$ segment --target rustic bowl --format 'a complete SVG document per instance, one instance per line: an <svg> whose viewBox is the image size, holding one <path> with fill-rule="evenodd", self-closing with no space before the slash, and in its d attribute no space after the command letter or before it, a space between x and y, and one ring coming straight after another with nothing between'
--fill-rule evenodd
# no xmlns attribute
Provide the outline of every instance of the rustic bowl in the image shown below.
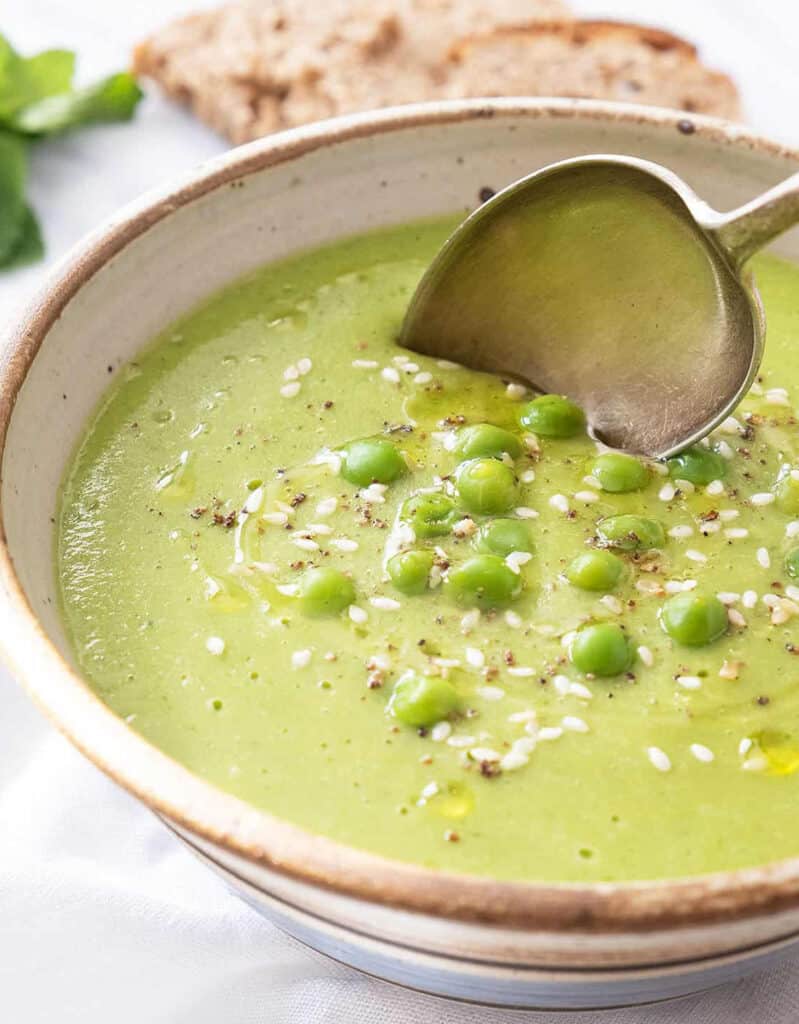
<svg viewBox="0 0 799 1024"><path fill-rule="evenodd" d="M236 149L127 208L69 253L18 324L6 331L0 358L0 443L2 450L0 576L0 643L15 673L54 722L92 761L153 809L242 896L292 935L337 959L400 984L463 999L517 1007L597 1007L665 999L718 984L784 955L799 942L799 858L745 870L670 881L592 885L513 883L436 872L349 848L257 811L202 780L150 745L96 698L75 668L59 619L54 576L53 522L63 471L88 418L116 370L163 326L220 286L265 262L369 228L474 208L481 187L497 188L552 161L593 152L634 154L670 166L717 208L726 209L756 195L797 169L799 156L734 125L664 111L594 102L497 100L420 105L326 122ZM795 231L776 248L799 259L799 237Z"/></svg>

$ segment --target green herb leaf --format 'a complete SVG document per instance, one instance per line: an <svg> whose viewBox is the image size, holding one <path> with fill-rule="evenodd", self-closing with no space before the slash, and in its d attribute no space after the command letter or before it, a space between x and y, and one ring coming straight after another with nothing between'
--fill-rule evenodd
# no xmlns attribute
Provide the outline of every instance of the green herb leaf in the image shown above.
<svg viewBox="0 0 799 1024"><path fill-rule="evenodd" d="M16 136L0 130L0 263L8 259L16 247L22 233L26 207L24 194L27 166L25 141Z"/></svg>
<svg viewBox="0 0 799 1024"><path fill-rule="evenodd" d="M42 258L44 254L44 245L38 221L31 207L26 205L24 209L20 232L14 247L7 257L0 261L0 269L6 270L32 263Z"/></svg>
<svg viewBox="0 0 799 1024"><path fill-rule="evenodd" d="M39 101L49 96L66 92L71 88L75 62L74 52L63 50L49 50L28 58L19 55L4 37L0 36L0 121L6 121L25 106Z"/></svg>
<svg viewBox="0 0 799 1024"><path fill-rule="evenodd" d="M100 122L130 120L143 94L132 75L123 72L111 76L91 86L75 91L50 96L23 108L12 118L11 125L15 130L32 135L54 134L76 126Z"/></svg>

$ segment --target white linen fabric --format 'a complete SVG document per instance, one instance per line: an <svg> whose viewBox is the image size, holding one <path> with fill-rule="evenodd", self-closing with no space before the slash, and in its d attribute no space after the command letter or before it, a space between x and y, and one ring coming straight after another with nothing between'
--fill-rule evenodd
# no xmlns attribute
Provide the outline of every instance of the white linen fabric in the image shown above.
<svg viewBox="0 0 799 1024"><path fill-rule="evenodd" d="M6 672L0 673L0 1020L15 1024L295 1024L534 1024L583 1024L596 1019L611 1024L794 1024L799 1018L799 961L715 991L659 1007L612 1011L602 1015L523 1013L475 1008L400 990L335 964L286 938L234 897L167 832L155 817L86 762L39 714ZM39 145L33 157L31 195L44 223L50 260L119 205L158 181L223 149L223 143L184 113L153 97L143 106L137 126L107 127ZM650 21L698 40L708 59L735 74L743 90L749 118L759 129L799 144L799 82L795 62L799 7L794 0L762 0L757 6L742 0L672 0L668 5L650 0L574 0L580 13ZM4 6L0 26L22 50L65 45L79 50L81 73L87 77L124 66L131 44L152 26L199 3L194 0L138 0L130 4L90 0L17 0ZM0 315L8 317L41 278L42 265L0 278Z"/></svg>

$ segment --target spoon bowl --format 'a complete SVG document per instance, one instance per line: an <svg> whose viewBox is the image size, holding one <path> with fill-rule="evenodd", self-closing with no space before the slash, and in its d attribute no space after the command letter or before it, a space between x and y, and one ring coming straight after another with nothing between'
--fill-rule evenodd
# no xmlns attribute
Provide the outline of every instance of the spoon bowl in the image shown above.
<svg viewBox="0 0 799 1024"><path fill-rule="evenodd" d="M765 336L765 317L752 275L741 268L750 254L799 218L799 175L748 206L725 216L710 208L678 176L656 163L625 156L595 155L554 163L502 190L471 215L448 239L417 288L402 327L401 346L523 381L539 391L566 394L584 408L593 434L610 446L653 457L671 456L704 436L733 410L749 387L761 362Z"/></svg>

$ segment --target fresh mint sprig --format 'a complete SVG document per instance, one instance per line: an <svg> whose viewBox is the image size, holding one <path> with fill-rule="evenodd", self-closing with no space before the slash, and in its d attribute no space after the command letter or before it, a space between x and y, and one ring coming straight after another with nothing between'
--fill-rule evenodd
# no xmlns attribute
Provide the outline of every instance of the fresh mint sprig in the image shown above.
<svg viewBox="0 0 799 1024"><path fill-rule="evenodd" d="M133 76L126 72L115 74L87 87L76 89L74 85L75 53L64 50L49 50L27 58L18 54L4 37L0 35L0 271L40 259L44 251L41 233L36 216L26 200L27 158L29 145L37 139L93 123L130 120L143 94Z"/></svg>

